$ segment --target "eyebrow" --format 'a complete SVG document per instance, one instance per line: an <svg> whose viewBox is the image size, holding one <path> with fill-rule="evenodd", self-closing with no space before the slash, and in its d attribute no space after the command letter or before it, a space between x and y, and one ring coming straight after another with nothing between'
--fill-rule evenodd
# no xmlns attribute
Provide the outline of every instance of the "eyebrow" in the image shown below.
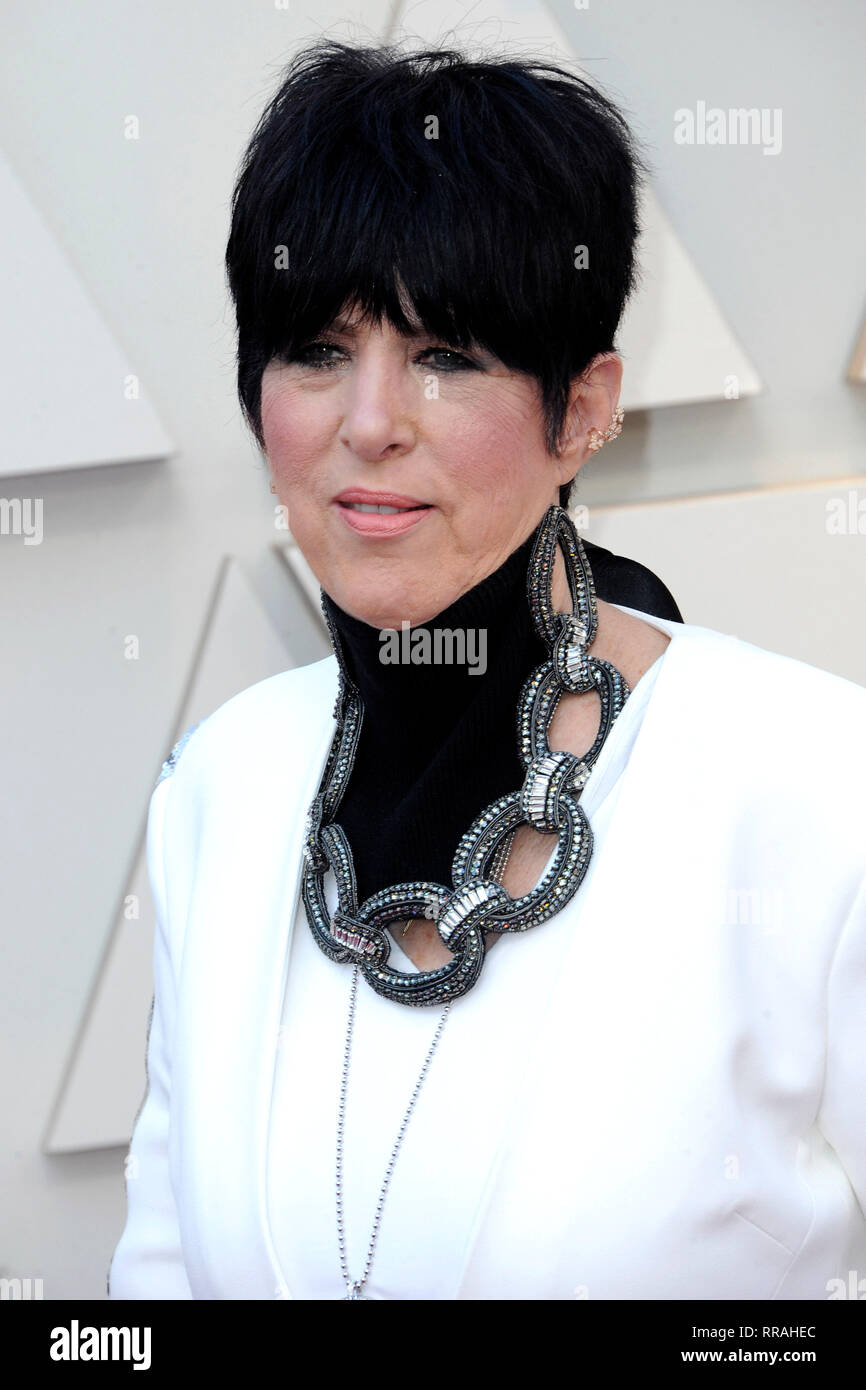
<svg viewBox="0 0 866 1390"><path fill-rule="evenodd" d="M356 331L357 323L341 317L331 322L330 329L335 332L352 332ZM413 326L411 324L409 333L401 333L401 336L415 338L434 336L427 333L422 324L419 323Z"/></svg>

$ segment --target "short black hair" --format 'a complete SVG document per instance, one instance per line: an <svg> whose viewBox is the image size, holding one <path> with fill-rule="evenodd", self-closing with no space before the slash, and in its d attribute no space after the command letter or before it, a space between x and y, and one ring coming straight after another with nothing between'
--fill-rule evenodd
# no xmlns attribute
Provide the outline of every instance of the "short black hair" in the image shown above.
<svg viewBox="0 0 866 1390"><path fill-rule="evenodd" d="M547 452L557 456L572 382L600 352L610 351L626 300L636 284L639 186L648 169L625 118L609 98L582 78L552 63L496 54L474 59L453 48L409 51L392 45L358 46L323 37L295 53L252 133L233 189L225 268L237 318L237 387L243 413L264 452L260 413L262 373L275 354L295 352L329 326L347 302L372 323L386 317L399 333L414 327L403 312L407 301L426 334L458 348L478 345L539 382ZM586 268L575 268L578 247L586 247ZM567 507L572 483L560 486L560 503Z"/></svg>

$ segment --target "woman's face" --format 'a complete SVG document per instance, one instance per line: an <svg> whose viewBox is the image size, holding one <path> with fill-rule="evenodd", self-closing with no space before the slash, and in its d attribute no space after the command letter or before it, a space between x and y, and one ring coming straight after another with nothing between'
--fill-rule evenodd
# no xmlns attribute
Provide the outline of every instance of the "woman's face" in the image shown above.
<svg viewBox="0 0 866 1390"><path fill-rule="evenodd" d="M286 506L290 531L323 589L347 612L379 629L426 622L495 570L524 541L580 465L572 449L557 460L546 454L536 381L508 369L489 353L473 350L462 353L424 335L402 338L386 319L381 326L352 328L343 317L293 361L273 360L262 378L261 414L265 448L279 501ZM335 498L349 488L394 494L428 506L403 518L354 513ZM372 533L375 527L403 528L393 534Z"/></svg>

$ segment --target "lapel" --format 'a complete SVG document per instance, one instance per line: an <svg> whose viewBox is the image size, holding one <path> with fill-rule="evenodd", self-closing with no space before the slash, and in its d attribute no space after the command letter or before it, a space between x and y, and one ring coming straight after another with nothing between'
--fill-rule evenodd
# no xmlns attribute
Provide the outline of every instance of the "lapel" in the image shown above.
<svg viewBox="0 0 866 1390"><path fill-rule="evenodd" d="M619 985L625 926L641 937L653 933L653 885L663 879L656 900L664 906L664 878L668 871L650 857L638 864L635 855L646 839L642 826L658 786L659 749L674 746L682 728L682 711L675 696L684 688L696 627L628 610L673 637L622 776L615 811L602 844L595 846L587 877L570 903L553 920L533 930L549 934L544 946L554 967L543 995L533 1004L534 1030L526 1039L524 1066L515 1070L510 1096L491 1148L488 1177L453 1296L457 1300L489 1297L490 1268L510 1241L518 1243L526 1214L531 1222L542 1206L525 1147L528 1110L540 1095L547 1095L550 1137L572 1126L572 1151L564 1144L561 1151L578 1153L584 1144L588 1112L568 1102L580 1093L580 1071L595 1072L599 1039L607 1039L605 992ZM523 1153L520 1213L502 1203L499 1179L511 1149ZM591 825L596 811L617 778L603 754L581 800ZM549 1220L564 1222L572 1215L567 1184L555 1185L557 1208ZM515 1284L504 1297L520 1297L520 1269L514 1271ZM527 1227L524 1254L531 1259L533 1238ZM581 1218L592 1222L592 1202ZM652 980L651 965L647 963L645 980ZM572 1200L577 1208L583 1197L577 1192Z"/></svg>
<svg viewBox="0 0 866 1390"><path fill-rule="evenodd" d="M287 1296L271 1238L266 1211L267 1136L275 1059L293 923L300 884L304 819L319 782L333 735L338 669L334 656L305 669L299 697L290 687L295 671L264 684L253 718L241 699L236 702L236 730L229 705L214 777L218 784L206 794L197 857L196 883L187 920L179 988L184 1007L178 1010L173 1116L181 1135L177 1145L183 1248L196 1299L273 1299Z"/></svg>

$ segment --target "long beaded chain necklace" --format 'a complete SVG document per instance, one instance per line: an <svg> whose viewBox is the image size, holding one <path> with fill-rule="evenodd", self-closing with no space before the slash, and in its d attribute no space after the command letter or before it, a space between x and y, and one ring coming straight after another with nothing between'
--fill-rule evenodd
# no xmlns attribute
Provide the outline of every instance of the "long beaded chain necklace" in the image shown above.
<svg viewBox="0 0 866 1390"><path fill-rule="evenodd" d="M398 1152L422 1084L442 1033L452 1002L446 1003L404 1116L388 1164L377 1204L371 1238L362 1275L356 1282L348 1272L344 1225L342 1165L346 1094L358 977L359 973L357 965L353 971L349 1018L345 1047L337 1132L337 1223L341 1270L348 1290L343 1301L368 1298L361 1291L369 1275L379 1230L381 1215Z"/></svg>
<svg viewBox="0 0 866 1390"><path fill-rule="evenodd" d="M611 663L588 653L598 629L594 580L581 540L566 509L552 504L540 523L527 570L527 595L535 627L551 655L526 678L517 704L518 749L526 772L522 788L493 802L475 819L458 844L452 866L453 889L422 879L379 891L359 905L352 853L345 833L334 819L354 764L363 716L363 699L350 677L340 641L323 601L322 608L339 664L339 686L333 714L337 724L317 791L306 819L302 892L308 923L319 947L332 961L354 964L338 1117L336 1179L338 1240L347 1300L367 1299L362 1289L369 1275L388 1186L411 1113L454 1000L470 990L479 977L486 953L486 931L519 933L555 916L570 901L586 874L592 851L592 831L578 800L609 733L630 692L624 677ZM343 1151L346 1094L359 972L377 993L407 1006L445 1005L393 1147L377 1205L371 1239L361 1279L353 1280L348 1272L343 1213ZM391 947L388 923L422 916L434 922L441 942L453 953L448 964L431 971L401 972L387 965ZM599 731L591 748L581 756L549 748L549 729L562 694L593 691L600 697ZM501 883L517 827L523 823L557 837L557 846L534 890L513 899ZM562 550L573 612L555 612L551 598L556 545ZM332 918L325 899L324 878L330 868L336 877L338 902Z"/></svg>

